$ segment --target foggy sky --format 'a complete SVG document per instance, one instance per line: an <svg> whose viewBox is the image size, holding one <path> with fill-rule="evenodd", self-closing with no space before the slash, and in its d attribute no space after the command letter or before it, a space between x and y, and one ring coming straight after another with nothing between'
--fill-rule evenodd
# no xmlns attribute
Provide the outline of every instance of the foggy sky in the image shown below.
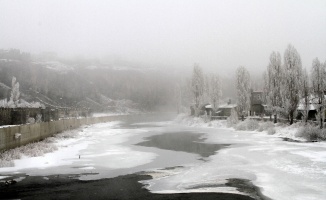
<svg viewBox="0 0 326 200"><path fill-rule="evenodd" d="M38 53L45 51L54 51L63 56L83 55L89 57L103 57L107 55L157 66L170 66L183 68L187 67L192 68L193 64L197 63L205 69L212 71L233 71L240 65L246 66L251 71L262 71L268 64L269 55L274 51L280 51L282 56L288 44L293 44L301 56L304 66L310 69L313 58L318 57L323 63L326 59L326 0L273 0L269 1L259 0L227 0L223 1L211 0L113 0L104 1L95 0L89 1L83 0L0 0L0 48L17 48L27 52Z"/></svg>

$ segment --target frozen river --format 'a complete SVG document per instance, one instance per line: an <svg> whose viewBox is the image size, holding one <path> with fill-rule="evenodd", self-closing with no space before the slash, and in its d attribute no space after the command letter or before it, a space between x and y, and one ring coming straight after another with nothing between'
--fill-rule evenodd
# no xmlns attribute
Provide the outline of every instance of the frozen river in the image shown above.
<svg viewBox="0 0 326 200"><path fill-rule="evenodd" d="M263 196L272 199L296 199L300 200L309 199L326 199L326 142L310 143L288 142L280 138L257 132L240 132L224 128L197 128L180 125L163 117L155 121L152 117L137 117L125 122L112 122L93 125L85 128L78 133L78 137L57 141L58 150L40 157L26 158L15 161L15 167L0 168L0 178L12 177L22 182L26 177L37 176L46 179L59 174L74 175L78 174L77 178L81 180L97 180L141 172L152 176L154 178L141 181L152 193L165 194L169 193L212 192L248 194L255 198L254 194L236 184L232 184L232 181L239 181L259 187Z"/></svg>

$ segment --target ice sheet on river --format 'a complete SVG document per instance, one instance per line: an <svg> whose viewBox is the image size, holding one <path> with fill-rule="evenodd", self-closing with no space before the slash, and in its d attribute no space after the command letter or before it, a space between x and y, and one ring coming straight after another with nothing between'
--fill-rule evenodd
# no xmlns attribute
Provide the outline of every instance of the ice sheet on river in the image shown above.
<svg viewBox="0 0 326 200"><path fill-rule="evenodd" d="M195 191L208 192L217 190L213 187L207 187L207 184L218 183L222 183L231 178L244 179L251 180L255 185L260 187L264 195L274 199L295 199L299 200L310 199L326 199L326 143L299 143L282 141L281 139L264 134L255 132L238 132L228 129L203 129L197 128L202 132L207 132L207 140L211 143L225 143L236 144L228 148L219 150L217 154L210 156L209 162L186 167L183 171L174 173L149 180L145 182L150 190L155 193L192 192L193 185L197 187ZM228 188L223 192L233 192ZM219 188L223 191L223 187Z"/></svg>
<svg viewBox="0 0 326 200"><path fill-rule="evenodd" d="M145 164L151 162L157 155L153 153L136 151L126 146L120 144L124 142L132 135L140 134L147 131L143 130L114 129L120 122L110 122L108 123L96 124L89 127L80 132L76 138L57 140L56 145L58 146L58 150L38 157L24 157L21 159L14 161L15 166L13 167L0 168L0 173L15 173L19 172L26 173L30 175L42 175L70 173L74 174L82 172L96 172L97 168L116 169L129 168Z"/></svg>
<svg viewBox="0 0 326 200"><path fill-rule="evenodd" d="M79 138L58 141L59 150L41 157L21 159L15 161L16 167L0 169L1 176L6 176L5 172L11 173L20 172L35 175L90 172L99 172L97 170L110 171L106 169L124 168L128 169L137 166L141 167L156 160L159 151L154 153L137 148L125 143L131 137L138 134L139 136L146 135L147 131L157 130L155 134L166 132L190 131L201 133L208 139L202 142L224 144L232 144L228 147L218 150L217 154L211 156L202 161L194 162L176 170L172 168L162 171L155 169L147 170L155 179L144 181L152 192L161 193L186 192L236 192L236 188L228 187L217 187L223 185L230 178L251 180L256 186L260 187L264 195L273 199L287 200L292 199L302 200L309 199L326 199L326 143L305 143L287 142L278 137L256 132L240 132L229 129L215 128L199 128L160 123L160 127L153 126L129 129L119 129L116 122L92 125L82 132ZM178 155L177 151L172 154Z"/></svg>

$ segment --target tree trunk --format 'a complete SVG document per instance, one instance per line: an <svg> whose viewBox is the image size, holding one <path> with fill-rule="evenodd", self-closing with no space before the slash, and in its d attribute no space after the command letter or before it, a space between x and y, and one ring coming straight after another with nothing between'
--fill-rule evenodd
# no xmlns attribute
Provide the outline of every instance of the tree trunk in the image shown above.
<svg viewBox="0 0 326 200"><path fill-rule="evenodd" d="M277 123L277 116L278 115L274 114L274 123Z"/></svg>
<svg viewBox="0 0 326 200"><path fill-rule="evenodd" d="M293 123L293 119L294 111L290 111L289 115L290 119L290 125L294 124Z"/></svg>
<svg viewBox="0 0 326 200"><path fill-rule="evenodd" d="M320 108L320 129L324 128L323 127L323 117L322 108Z"/></svg>

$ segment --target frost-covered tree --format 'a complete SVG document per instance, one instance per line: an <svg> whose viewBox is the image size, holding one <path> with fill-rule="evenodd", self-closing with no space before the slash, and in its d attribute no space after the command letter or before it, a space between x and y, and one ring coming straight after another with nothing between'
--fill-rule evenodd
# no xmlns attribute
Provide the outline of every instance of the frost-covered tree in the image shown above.
<svg viewBox="0 0 326 200"><path fill-rule="evenodd" d="M290 124L293 124L294 114L297 108L300 99L300 95L302 83L301 79L302 73L302 65L300 56L296 49L292 45L288 45L287 49L285 50L284 57L284 69L282 85L281 90L282 100L282 104L285 111L289 118L290 122Z"/></svg>
<svg viewBox="0 0 326 200"><path fill-rule="evenodd" d="M262 83L264 84L263 87L262 102L265 104L267 104L267 97L269 93L269 83L268 76L266 71L264 71L262 75L263 79L264 82Z"/></svg>
<svg viewBox="0 0 326 200"><path fill-rule="evenodd" d="M12 80L12 86L10 98L8 103L8 107L13 107L11 108L18 107L20 95L19 87L19 83L17 82L16 81L16 77L13 77Z"/></svg>
<svg viewBox="0 0 326 200"><path fill-rule="evenodd" d="M303 114L304 121L307 122L308 118L308 114L310 105L310 92L309 81L309 77L307 72L305 68L302 73L302 84L301 91L303 102L302 102L304 106L304 110L302 114Z"/></svg>
<svg viewBox="0 0 326 200"><path fill-rule="evenodd" d="M215 74L213 74L210 78L210 101L213 105L214 110L215 109L219 106L222 96L222 86L221 81L219 76Z"/></svg>
<svg viewBox="0 0 326 200"><path fill-rule="evenodd" d="M236 80L237 98L238 108L240 113L247 112L250 110L250 106L251 86L250 75L248 71L245 67L241 66L237 68L236 73Z"/></svg>
<svg viewBox="0 0 326 200"><path fill-rule="evenodd" d="M181 96L182 103L180 103L184 106L188 106L192 103L194 98L193 99L193 94L192 90L191 79L189 78L187 78L182 82L181 87L181 92L182 98Z"/></svg>
<svg viewBox="0 0 326 200"><path fill-rule="evenodd" d="M198 64L195 64L193 69L192 80L191 79L192 92L194 96L196 107L198 108L201 102L202 97L204 92L204 78L202 70L199 66Z"/></svg>
<svg viewBox="0 0 326 200"><path fill-rule="evenodd" d="M319 113L324 113L325 108L324 105L325 104L324 93L326 89L326 82L325 84L326 78L325 65L321 64L317 57L313 60L312 67L311 75L312 91L314 98L311 100L316 103L315 104ZM323 127L324 114L319 114L320 128L324 128Z"/></svg>
<svg viewBox="0 0 326 200"><path fill-rule="evenodd" d="M203 103L207 103L210 102L211 89L210 78L208 75L204 75L204 88L203 92L202 101Z"/></svg>
<svg viewBox="0 0 326 200"><path fill-rule="evenodd" d="M281 60L281 56L279 52L273 52L270 56L270 60L269 64L267 68L267 72L265 80L266 103L268 107L272 112L275 116L281 110L282 106L282 99L280 89L281 91L282 71Z"/></svg>
<svg viewBox="0 0 326 200"><path fill-rule="evenodd" d="M239 122L238 115L235 109L231 109L231 113L229 117L227 119L227 124L230 128L231 127Z"/></svg>
<svg viewBox="0 0 326 200"><path fill-rule="evenodd" d="M175 97L176 105L177 113L179 114L181 112L182 100L182 90L181 85L180 83L176 83L175 88Z"/></svg>

